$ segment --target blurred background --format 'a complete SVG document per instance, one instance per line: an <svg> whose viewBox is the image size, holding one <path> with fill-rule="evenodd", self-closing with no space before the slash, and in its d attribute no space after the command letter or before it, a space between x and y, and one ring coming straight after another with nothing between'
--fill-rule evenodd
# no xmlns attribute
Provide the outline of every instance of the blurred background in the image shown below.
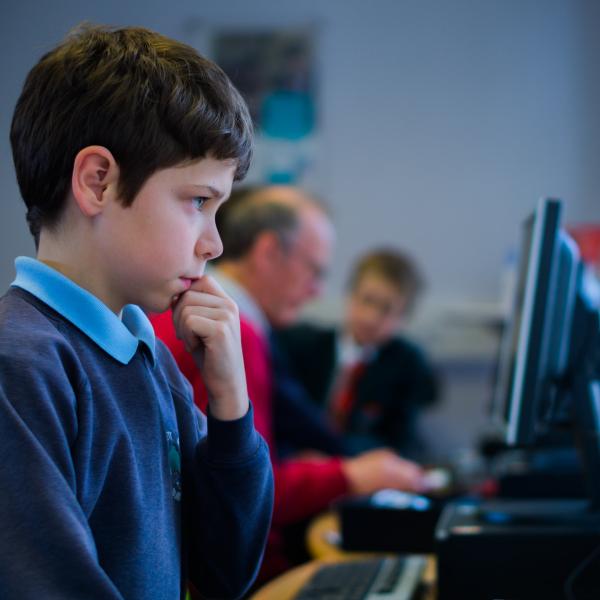
<svg viewBox="0 0 600 600"><path fill-rule="evenodd" d="M423 269L429 286L410 331L425 346L445 378L443 403L424 418L422 426L432 445L432 457L468 456L486 423L500 328L507 311L516 262L520 225L542 195L564 199L567 224L600 223L600 36L600 4L592 0L338 0L233 0L209 1L105 0L100 3L59 0L48 5L30 0L4 1L0 10L0 74L0 182L3 202L0 214L0 288L5 289L14 277L14 256L34 253L13 171L8 135L13 108L29 68L80 21L148 27L193 45L223 66L245 95L258 126L256 158L248 181L297 183L317 194L331 207L339 235L335 260L324 297L309 308L307 318L333 320L339 315L346 274L355 257L375 245L390 244L409 250Z"/></svg>

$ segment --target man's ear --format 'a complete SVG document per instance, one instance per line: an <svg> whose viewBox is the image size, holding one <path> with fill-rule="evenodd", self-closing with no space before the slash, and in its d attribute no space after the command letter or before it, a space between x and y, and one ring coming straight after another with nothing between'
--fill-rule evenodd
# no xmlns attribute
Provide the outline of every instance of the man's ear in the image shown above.
<svg viewBox="0 0 600 600"><path fill-rule="evenodd" d="M257 237L253 245L251 252L252 257L255 263L262 267L269 267L273 265L282 254L283 250L282 244L278 235L273 231L262 231Z"/></svg>
<svg viewBox="0 0 600 600"><path fill-rule="evenodd" d="M76 204L84 215L91 217L100 213L106 204L109 197L116 197L119 174L119 168L112 154L107 148L100 146L88 146L79 151L75 158L72 176L72 191Z"/></svg>

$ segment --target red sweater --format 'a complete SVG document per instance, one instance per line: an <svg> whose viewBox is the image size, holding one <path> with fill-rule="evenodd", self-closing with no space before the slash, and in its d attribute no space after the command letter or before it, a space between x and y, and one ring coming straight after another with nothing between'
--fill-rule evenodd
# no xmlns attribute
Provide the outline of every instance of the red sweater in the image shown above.
<svg viewBox="0 0 600 600"><path fill-rule="evenodd" d="M286 459L279 462L273 440L272 423L272 376L269 350L267 341L251 324L241 317L241 337L248 391L254 410L255 426L269 445L273 465L275 488L275 498L272 529L267 547L263 569L264 578L274 576L289 566L280 550L281 538L279 531L282 526L308 518L326 509L332 501L348 492L348 484L341 469L341 460L336 457L319 460L308 460ZM195 401L202 410L206 411L207 395L200 374L192 358L180 340L176 338L171 312L150 316L157 335L169 348L183 373L193 386Z"/></svg>

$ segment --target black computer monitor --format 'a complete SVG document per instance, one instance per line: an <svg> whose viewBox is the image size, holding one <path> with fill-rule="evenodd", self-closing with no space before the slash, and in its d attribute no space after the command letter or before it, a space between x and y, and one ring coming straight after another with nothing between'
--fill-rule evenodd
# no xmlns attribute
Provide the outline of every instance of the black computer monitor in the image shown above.
<svg viewBox="0 0 600 600"><path fill-rule="evenodd" d="M502 344L496 394L504 408L505 436L507 444L530 446L546 433L547 423L541 418L551 404L556 381L565 372L567 365L579 259L576 246L560 228L562 206L559 200L541 199L536 210L523 224L519 269L512 313Z"/></svg>
<svg viewBox="0 0 600 600"><path fill-rule="evenodd" d="M568 417L572 422L576 438L580 440L584 463L590 480L600 479L600 399L596 398L598 371L598 346L600 342L598 311L589 301L583 288L582 265L576 245L561 227L562 202L555 199L542 199L524 225L520 267L511 320L503 338L497 382L496 397L504 407L505 436L506 444L514 446L534 446ZM600 505L600 484L593 483L592 499Z"/></svg>

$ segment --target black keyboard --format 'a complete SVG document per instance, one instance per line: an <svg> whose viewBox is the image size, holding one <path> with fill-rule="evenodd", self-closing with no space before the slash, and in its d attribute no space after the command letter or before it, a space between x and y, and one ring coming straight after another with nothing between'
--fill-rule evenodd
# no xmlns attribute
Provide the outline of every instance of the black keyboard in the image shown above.
<svg viewBox="0 0 600 600"><path fill-rule="evenodd" d="M420 584L422 572L425 565L425 558L416 556L401 556L403 557L365 559L322 565L296 596L294 600L366 600L373 594L377 594L377 598L387 598L396 600L411 600Z"/></svg>

